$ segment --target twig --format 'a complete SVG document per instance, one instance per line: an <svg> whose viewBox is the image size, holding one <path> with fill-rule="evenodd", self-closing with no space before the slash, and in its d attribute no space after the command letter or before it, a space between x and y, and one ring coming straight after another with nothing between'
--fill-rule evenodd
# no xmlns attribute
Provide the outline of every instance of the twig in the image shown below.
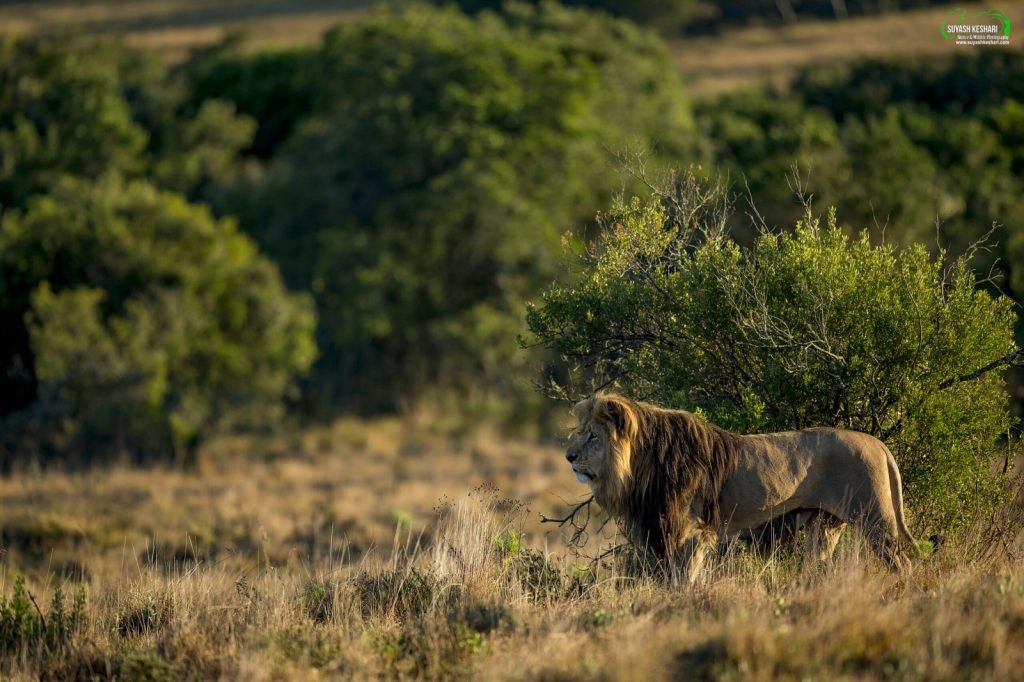
<svg viewBox="0 0 1024 682"><path fill-rule="evenodd" d="M30 599L36 610L40 620L43 632L47 630L46 620L33 594L28 590L28 595Z"/></svg>
<svg viewBox="0 0 1024 682"><path fill-rule="evenodd" d="M608 556L612 555L616 552L624 548L632 546L628 543L623 543L611 547L600 554L592 560L595 563L599 562Z"/></svg>
<svg viewBox="0 0 1024 682"><path fill-rule="evenodd" d="M541 523L557 523L560 527L571 522L575 525L575 517L584 507L588 507L594 500L594 496L592 494L589 498L573 507L571 511L564 517L560 518L552 518L541 514Z"/></svg>
<svg viewBox="0 0 1024 682"><path fill-rule="evenodd" d="M589 536L587 532L587 528L590 522L591 514L590 504L595 500L592 494L589 498L574 506L566 516L561 518L552 518L541 514L541 523L556 523L561 527L568 523L573 529L572 536L568 544L574 547L581 547L587 543ZM577 515L586 508L586 514L583 522L577 522Z"/></svg>

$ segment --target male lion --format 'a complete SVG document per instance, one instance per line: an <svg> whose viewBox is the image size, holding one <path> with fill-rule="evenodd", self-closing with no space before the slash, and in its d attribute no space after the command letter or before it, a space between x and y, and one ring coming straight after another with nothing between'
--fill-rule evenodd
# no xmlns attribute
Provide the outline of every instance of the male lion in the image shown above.
<svg viewBox="0 0 1024 682"><path fill-rule="evenodd" d="M808 547L822 561L830 558L845 524L855 522L862 528L871 548L891 570L909 570L910 562L900 545L901 538L917 550L904 518L900 476L893 455L881 441L864 433L828 428L753 435L736 435L685 411L668 410L615 395L600 394L579 402L572 411L580 420L565 454L579 481L589 484L598 503L619 520L622 531L637 548L645 548L656 560L666 560L673 579L691 584L697 579L706 553L723 537L759 528L797 509L811 524Z"/></svg>

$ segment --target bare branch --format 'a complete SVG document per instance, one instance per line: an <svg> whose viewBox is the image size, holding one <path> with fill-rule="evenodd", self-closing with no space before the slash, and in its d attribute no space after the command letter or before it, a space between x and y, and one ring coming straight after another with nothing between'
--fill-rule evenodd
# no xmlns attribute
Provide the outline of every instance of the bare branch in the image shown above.
<svg viewBox="0 0 1024 682"><path fill-rule="evenodd" d="M570 546L579 548L586 544L589 538L587 530L591 517L591 503L595 500L593 494L587 499L574 506L565 517L553 518L541 514L541 523L557 523L560 528L568 524L574 530L568 543ZM585 511L585 515L578 521L577 516Z"/></svg>
<svg viewBox="0 0 1024 682"><path fill-rule="evenodd" d="M750 210L747 214L752 223L761 234L766 234L771 231L764 216L760 212L757 207L753 194L745 175L743 178L746 191L746 198L748 206Z"/></svg>
<svg viewBox="0 0 1024 682"><path fill-rule="evenodd" d="M592 494L589 498L574 506L571 510L565 517L557 518L547 517L541 513L541 523L556 523L560 526L563 526L567 523L575 524L575 517L583 509L588 507L595 500Z"/></svg>

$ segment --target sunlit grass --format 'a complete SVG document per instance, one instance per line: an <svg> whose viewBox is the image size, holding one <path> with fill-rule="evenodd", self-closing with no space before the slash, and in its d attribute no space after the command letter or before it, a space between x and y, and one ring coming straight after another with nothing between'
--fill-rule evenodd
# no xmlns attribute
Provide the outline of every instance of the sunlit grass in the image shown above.
<svg viewBox="0 0 1024 682"><path fill-rule="evenodd" d="M488 679L1010 679L1024 662L1024 572L1003 548L972 564L954 539L902 579L885 572L855 533L847 533L831 566L807 565L793 549L763 559L740 545L730 545L711 564L707 581L692 590L673 589L655 577L636 575L613 563L595 563L568 550L555 531L537 523L537 511L559 513L578 486L565 478L558 448L488 435L451 437L388 420L368 424L351 421L269 441L236 438L217 442L196 473L114 470L103 473L21 475L0 481L1 592L11 598L17 576L25 576L27 590L45 618L59 586L68 605L81 586L85 588L84 618L48 648L19 646L2 658L0 674L17 679L183 679L306 679L316 674L349 678ZM478 485L485 480L499 481L500 489ZM608 534L591 544L614 541Z"/></svg>

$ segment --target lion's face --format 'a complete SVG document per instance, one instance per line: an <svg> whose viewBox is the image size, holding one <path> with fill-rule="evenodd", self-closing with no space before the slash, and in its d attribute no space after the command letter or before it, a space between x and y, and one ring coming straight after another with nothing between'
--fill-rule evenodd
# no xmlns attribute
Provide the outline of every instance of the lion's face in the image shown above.
<svg viewBox="0 0 1024 682"><path fill-rule="evenodd" d="M636 422L629 407L621 400L598 395L580 402L572 409L580 421L571 436L566 455L578 481L589 484L594 492L605 500L599 500L602 504L621 492L630 476L630 442L636 435Z"/></svg>
<svg viewBox="0 0 1024 682"><path fill-rule="evenodd" d="M608 434L605 430L588 418L581 418L580 422L572 434L566 453L566 457L572 468L578 482L593 485L606 477L606 468L610 446Z"/></svg>

